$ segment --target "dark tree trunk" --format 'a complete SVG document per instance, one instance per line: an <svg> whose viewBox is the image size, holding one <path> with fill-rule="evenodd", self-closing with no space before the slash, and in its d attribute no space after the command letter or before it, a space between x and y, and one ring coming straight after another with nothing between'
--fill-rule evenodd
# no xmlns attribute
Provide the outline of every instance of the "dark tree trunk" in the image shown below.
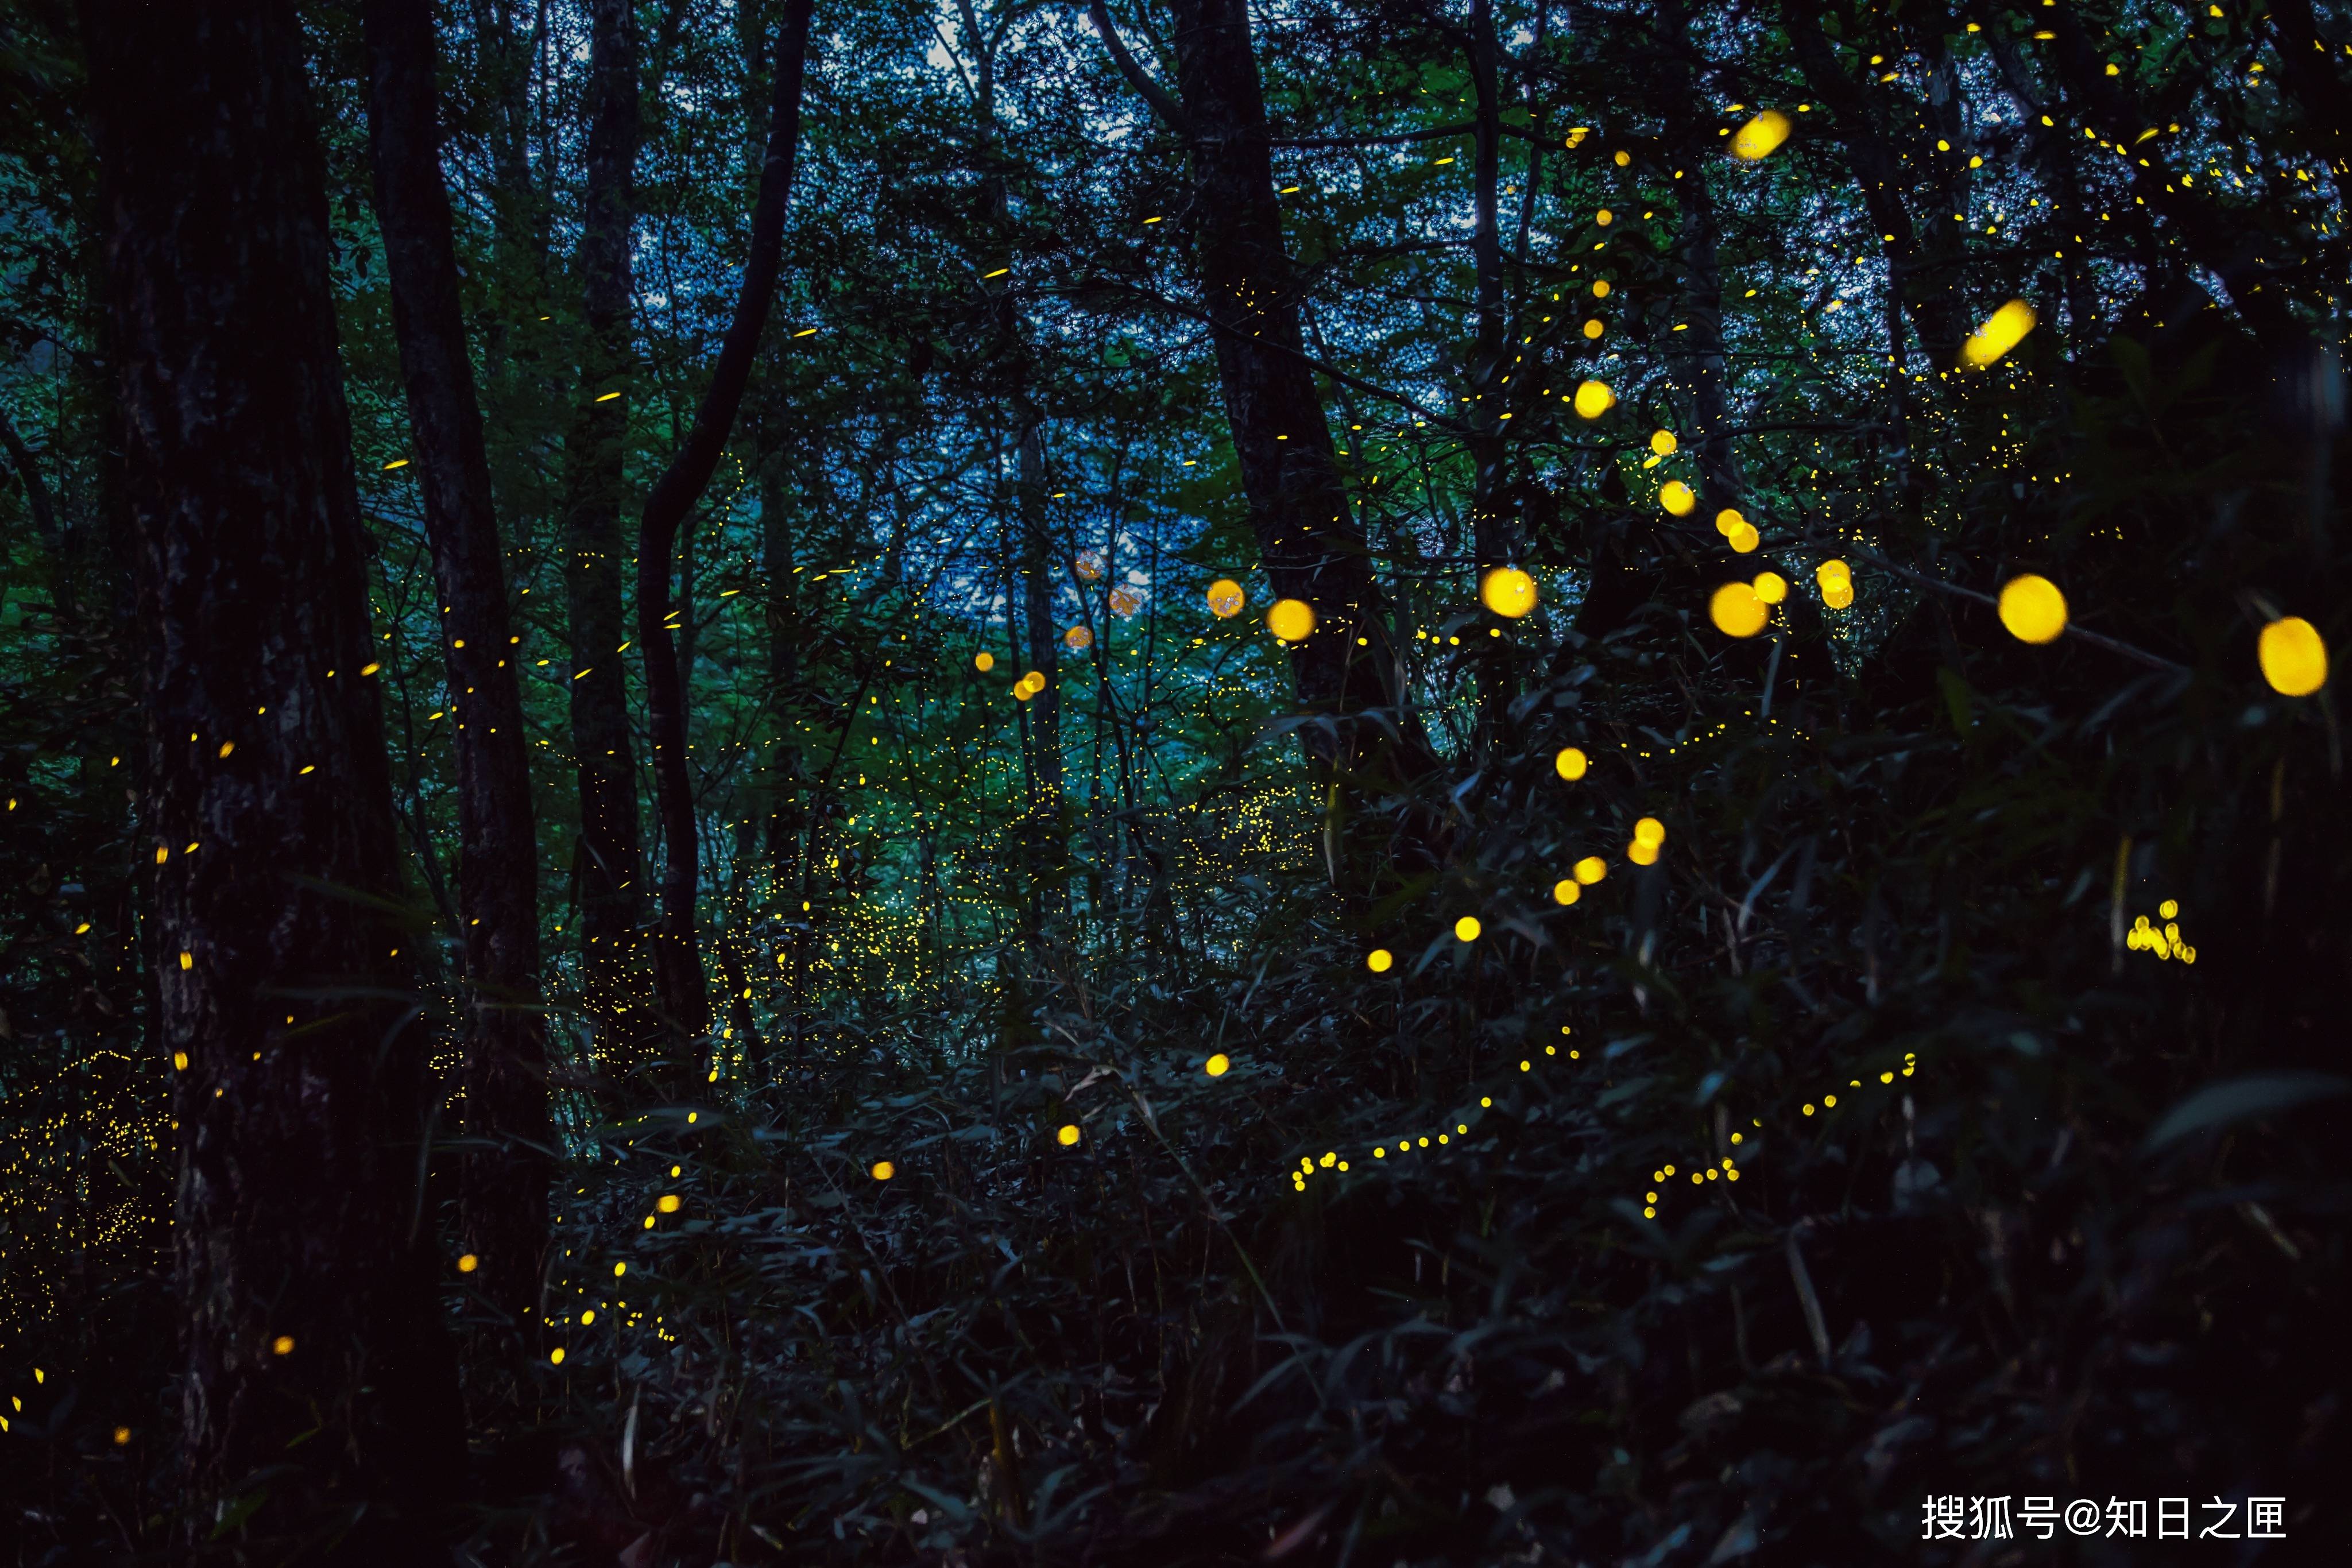
<svg viewBox="0 0 2352 1568"><path fill-rule="evenodd" d="M2341 45L2330 49L2322 39L2310 0L2273 0L2268 10L2280 39L2277 53L2281 71L2304 114L2307 135L2337 175L2352 172L2352 83L2341 73Z"/></svg>
<svg viewBox="0 0 2352 1568"><path fill-rule="evenodd" d="M637 36L631 0L592 0L585 200L576 260L585 327L577 408L565 451L566 589L572 664L568 690L579 799L575 883L584 1000L606 1068L632 1069L639 1028L628 1017L641 905L641 848L633 740L628 717L623 648L627 640L623 594L628 558L623 529L626 422L625 396L631 363L633 168L640 139Z"/></svg>
<svg viewBox="0 0 2352 1568"><path fill-rule="evenodd" d="M181 1164L174 1221L177 1286L186 1308L186 1375L181 1389L187 1519L201 1542L229 1499L259 1494L243 1534L278 1538L368 1510L350 1560L427 1561L416 1512L447 1500L462 1460L453 1372L434 1294L432 1231L418 1206L431 1096L424 1031L409 1020L410 938L387 908L403 896L369 613L368 571L338 358L321 158L302 75L300 34L292 0L226 8L83 0L80 12L102 188L146 660L161 1039L173 1057Z"/></svg>
<svg viewBox="0 0 2352 1568"><path fill-rule="evenodd" d="M36 530L49 560L51 597L61 622L75 620L70 540L60 525L45 484L31 453L4 413L0 413L0 452L4 452L19 476Z"/></svg>
<svg viewBox="0 0 2352 1568"><path fill-rule="evenodd" d="M1044 678L1042 687L1023 706L1019 719L1026 801L1019 844L1024 936L1033 966L1041 961L1040 939L1051 920L1066 909L1058 642L1055 626L1055 554L1048 514L1043 434L1045 418L1033 392L1036 361L1012 287L999 287L992 300L995 336L992 357L1001 369L1014 440L1013 497L1018 532L1017 549L1008 551L1008 579L1018 577L1020 604L1016 614L1008 592L1008 626L1026 625L1025 646L1018 632L1013 637L1015 662ZM971 56L970 69L986 208L997 265L1013 265L1016 242L1007 176L1013 166L995 110L996 51L1003 37L982 26L971 0L958 0L961 40Z"/></svg>
<svg viewBox="0 0 2352 1568"><path fill-rule="evenodd" d="M1908 183L1900 153L1876 122L1864 92L1841 65L1823 33L1815 6L1800 3L1784 5L1781 10L1805 79L1829 112L1888 263L1890 288L1900 298L1927 353L1937 368L1949 369L1968 331L1966 314L1955 291L1959 254L1948 213L1928 214L1926 238L1917 232L1901 197Z"/></svg>
<svg viewBox="0 0 2352 1568"><path fill-rule="evenodd" d="M783 423L772 410L766 417L758 466L762 570L766 582L764 614L769 687L777 742L768 766L767 852L773 886L781 889L795 882L802 830L800 718L802 709L801 637L793 518L785 499Z"/></svg>
<svg viewBox="0 0 2352 1568"><path fill-rule="evenodd" d="M668 1025L690 1038L709 1030L712 1017L699 955L696 916L698 838L687 745L685 684L669 629L671 574L680 528L709 483L734 423L774 294L795 151L813 0L788 0L775 51L775 86L769 134L737 305L711 378L684 444L648 497L642 517L638 547L638 636L644 659L656 796L665 841L660 922L655 951L656 991Z"/></svg>
<svg viewBox="0 0 2352 1568"><path fill-rule="evenodd" d="M463 1235L488 1298L518 1320L534 1310L547 1240L551 1132L547 1102L545 1040L540 1010L536 841L525 732L482 422L463 322L451 219L439 162L431 0L370 0L364 18L370 65L369 131L377 204L434 570L444 612L442 632L453 716L460 838L458 904L467 988L464 1066L466 1132L483 1150L467 1154L461 1184Z"/></svg>
<svg viewBox="0 0 2352 1568"><path fill-rule="evenodd" d="M1679 289L1676 320L1684 329L1668 333L1666 359L1687 399L1692 441L1701 477L1699 517L1708 524L1722 508L1739 507L1741 487L1733 444L1727 355L1723 335L1718 224L1707 169L1716 156L1712 127L1687 113L1705 100L1690 65L1693 48L1687 15L1680 0L1666 0L1657 11L1662 44L1667 54L1671 129L1683 177L1675 183L1682 214L1675 251ZM1714 548L1711 525L1706 542Z"/></svg>
<svg viewBox="0 0 2352 1568"><path fill-rule="evenodd" d="M1027 704L1027 734L1034 758L1031 810L1031 937L1033 941L1066 908L1063 816L1064 769L1059 705L1059 644L1053 611L1055 565L1047 515L1042 414L1024 398L1014 411L1021 423L1015 475L1022 543L1021 568L1024 594L1028 669L1043 675L1044 685Z"/></svg>
<svg viewBox="0 0 2352 1568"><path fill-rule="evenodd" d="M1095 19L1121 69L1186 139L1190 152L1196 242L1206 309L1212 318L1222 387L1255 534L1276 593L1306 601L1317 617L1314 633L1289 649L1300 706L1334 715L1400 707L1401 675L1361 530L1352 517L1310 368L1303 355L1298 296L1281 232L1264 101L1251 44L1246 0L1173 0L1180 108L1135 67L1098 5ZM1309 749L1326 759L1388 753L1405 774L1432 765L1415 746L1380 747L1370 733L1343 730L1336 738L1309 735Z"/></svg>
<svg viewBox="0 0 2352 1568"><path fill-rule="evenodd" d="M1475 333L1468 370L1473 401L1468 444L1474 458L1473 547L1475 566L1479 572L1507 563L1514 552L1507 525L1497 506L1505 483L1504 395L1505 300L1498 213L1500 111L1497 50L1490 0L1471 0L1467 41L1475 100L1473 224L1471 240L1475 297Z"/></svg>
<svg viewBox="0 0 2352 1568"><path fill-rule="evenodd" d="M1475 102L1472 249L1475 296L1475 334L1467 377L1472 395L1466 444L1473 457L1472 540L1475 577L1482 582L1486 572L1516 561L1519 550L1518 531L1508 492L1507 419L1513 367L1507 361L1504 271L1499 229L1500 92L1497 47L1491 0L1471 0L1467 43ZM1499 742L1517 686L1512 664L1498 643L1489 649L1481 638L1478 680L1481 747Z"/></svg>

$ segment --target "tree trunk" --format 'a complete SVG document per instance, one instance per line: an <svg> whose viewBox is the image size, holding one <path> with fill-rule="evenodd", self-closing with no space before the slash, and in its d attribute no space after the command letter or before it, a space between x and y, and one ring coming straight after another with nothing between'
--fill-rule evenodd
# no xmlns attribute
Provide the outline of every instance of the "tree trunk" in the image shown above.
<svg viewBox="0 0 2352 1568"><path fill-rule="evenodd" d="M573 664L567 692L580 803L574 883L583 998L606 1068L634 1068L634 1041L643 1032L627 1018L641 905L641 847L635 767L622 652L627 637L622 596L627 557L621 521L625 479L625 397L631 360L633 168L640 139L637 36L631 0L592 0L585 200L576 260L585 326L579 401L565 453L567 612Z"/></svg>
<svg viewBox="0 0 2352 1568"><path fill-rule="evenodd" d="M1968 331L1967 317L1956 294L1959 256L1948 214L1927 214L1927 235L1923 243L1902 200L1907 183L1900 155L1877 125L1866 96L1837 59L1812 5L1800 3L1781 6L1788 31L1806 81L1829 112L1887 260L1890 288L1900 298L1931 361L1940 369L1949 369Z"/></svg>
<svg viewBox="0 0 2352 1568"><path fill-rule="evenodd" d="M1024 397L1016 401L1015 414L1020 425L1015 483L1022 541L1021 562L1027 637L1028 670L1043 674L1044 684L1027 704L1027 734L1034 757L1034 788L1029 804L1031 939L1034 943L1067 907L1063 816L1064 774L1059 702L1059 645L1054 613L1054 559L1047 516L1042 414Z"/></svg>
<svg viewBox="0 0 2352 1568"><path fill-rule="evenodd" d="M481 416L461 311L456 251L439 158L431 0L369 0L364 21L370 65L369 127L376 199L435 576L445 614L442 628L454 731L460 838L458 904L467 988L464 1066L466 1129L488 1151L468 1153L460 1186L464 1238L487 1297L518 1320L534 1310L547 1239L551 1133L547 1100L545 1041L539 1005L537 849L525 732Z"/></svg>
<svg viewBox="0 0 2352 1568"><path fill-rule="evenodd" d="M1316 616L1314 632L1289 649L1300 706L1337 716L1373 708L1398 711L1402 680L1361 529L1351 515L1311 371L1302 351L1298 298L1282 234L1263 97L1252 49L1246 0L1172 0L1180 108L1139 73L1097 5L1096 21L1120 68L1188 142L1203 301L1213 322L1222 388L1255 534L1276 594L1306 601ZM1335 734L1308 732L1309 752L1328 760L1389 755L1406 775L1433 765L1417 747L1379 745L1371 731L1342 724Z"/></svg>
<svg viewBox="0 0 2352 1568"><path fill-rule="evenodd" d="M1467 379L1472 395L1466 444L1475 463L1471 512L1474 577L1482 583L1486 572L1515 562L1518 550L1517 530L1507 497L1507 390L1513 371L1506 363L1505 290L1498 220L1500 93L1498 54L1491 0L1471 0L1467 42L1475 101L1472 252L1475 278L1476 328ZM1478 660L1479 732L1482 751L1501 739L1516 685L1512 666L1500 643L1481 638Z"/></svg>
<svg viewBox="0 0 2352 1568"><path fill-rule="evenodd" d="M1708 177L1708 166L1717 156L1712 126L1688 112L1705 102L1689 65L1692 49L1687 15L1680 0L1665 0L1657 12L1662 44L1668 58L1669 127L1684 177L1675 183L1682 214L1674 253L1680 291L1675 319L1685 329L1668 333L1665 358L1687 400L1691 435L1701 479L1699 517L1709 525L1708 549L1714 548L1712 520L1721 509L1742 506L1740 479L1733 444L1727 354L1723 334L1718 223Z"/></svg>
<svg viewBox="0 0 2352 1568"><path fill-rule="evenodd" d="M700 1037L710 1028L711 1012L698 950L696 914L698 839L687 746L685 684L669 628L672 569L680 527L707 487L733 426L773 297L781 260L783 223L793 174L813 0L788 0L775 53L775 87L770 131L752 218L751 241L737 304L709 386L682 447L646 499L640 528L637 574L638 639L644 659L656 798L665 838L660 919L654 964L656 993L667 1024L688 1037Z"/></svg>
<svg viewBox="0 0 2352 1568"><path fill-rule="evenodd" d="M368 570L338 358L321 157L301 70L302 40L291 0L225 8L82 0L125 423L151 747L146 816L155 856L160 1034L173 1058L180 1159L173 1242L188 1354L180 1396L191 1549L241 1495L259 1505L234 1533L278 1540L368 1511L352 1561L425 1561L419 1511L446 1502L462 1462L454 1375L434 1296L431 1228L417 1206L431 1103L425 1035L410 1019L401 879L369 608Z"/></svg>

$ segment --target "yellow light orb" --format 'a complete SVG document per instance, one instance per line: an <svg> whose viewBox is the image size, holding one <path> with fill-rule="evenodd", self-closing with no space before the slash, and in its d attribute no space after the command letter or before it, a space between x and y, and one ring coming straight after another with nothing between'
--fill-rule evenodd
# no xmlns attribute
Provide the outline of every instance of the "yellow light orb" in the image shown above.
<svg viewBox="0 0 2352 1568"><path fill-rule="evenodd" d="M1718 511L1715 519L1715 526L1719 534L1728 538L1739 528L1748 526L1744 515L1735 508L1727 507Z"/></svg>
<svg viewBox="0 0 2352 1568"><path fill-rule="evenodd" d="M1369 969L1375 974L1385 973L1393 966L1393 955L1387 948L1375 948L1368 955L1366 962Z"/></svg>
<svg viewBox="0 0 2352 1568"><path fill-rule="evenodd" d="M2300 617L2287 617L2267 623L2258 636L2258 661L2266 682L2283 695L2305 696L2321 690L2328 678L2327 648L2313 625Z"/></svg>
<svg viewBox="0 0 2352 1568"><path fill-rule="evenodd" d="M1657 845L1637 840L1627 847L1627 858L1634 864L1645 866L1654 863L1659 856L1660 851Z"/></svg>
<svg viewBox="0 0 2352 1568"><path fill-rule="evenodd" d="M1611 209L1601 207L1596 214L1595 222L1601 226L1607 226L1612 223L1614 215Z"/></svg>
<svg viewBox="0 0 2352 1568"><path fill-rule="evenodd" d="M1728 582L1716 590L1709 601L1710 617L1716 628L1729 637L1745 638L1758 634L1766 624L1769 612L1750 585L1745 582Z"/></svg>
<svg viewBox="0 0 2352 1568"><path fill-rule="evenodd" d="M1068 1124L1062 1126L1056 1134L1058 1143L1065 1147L1073 1146L1080 1141L1081 1130L1076 1124Z"/></svg>
<svg viewBox="0 0 2352 1568"><path fill-rule="evenodd" d="M1084 625L1075 625L1066 630L1063 640L1071 650L1083 650L1090 646L1094 637L1091 631Z"/></svg>
<svg viewBox="0 0 2352 1568"><path fill-rule="evenodd" d="M895 1165L887 1159L874 1164L870 1172L872 1178L877 1182L887 1182L895 1176Z"/></svg>
<svg viewBox="0 0 2352 1568"><path fill-rule="evenodd" d="M1300 643L1312 632L1316 622L1314 612L1305 601L1294 599L1284 599L1276 601L1267 612L1266 625L1277 639L1286 643Z"/></svg>
<svg viewBox="0 0 2352 1568"><path fill-rule="evenodd" d="M1581 885L1571 877L1557 881L1552 891L1552 895L1556 903L1563 906L1574 904L1581 896Z"/></svg>
<svg viewBox="0 0 2352 1568"><path fill-rule="evenodd" d="M2038 319L2032 308L2021 299L2012 299L1999 308L1962 346L1961 361L1965 367L1980 369L1993 364L2014 348L2034 327Z"/></svg>
<svg viewBox="0 0 2352 1568"><path fill-rule="evenodd" d="M1571 747L1560 749L1555 756L1555 768L1559 777L1565 780L1575 781L1585 776L1589 766L1587 756L1579 748Z"/></svg>
<svg viewBox="0 0 2352 1568"><path fill-rule="evenodd" d="M1135 594L1128 589L1120 588L1112 590L1108 598L1108 604L1112 612L1123 619L1131 616L1139 606L1139 601Z"/></svg>
<svg viewBox="0 0 2352 1568"><path fill-rule="evenodd" d="M1206 594L1208 606L1218 619L1229 619L1240 612L1246 603L1245 592L1238 583L1229 579L1221 579L1210 585Z"/></svg>
<svg viewBox="0 0 2352 1568"><path fill-rule="evenodd" d="M1670 480L1661 487L1658 497L1660 503L1667 512L1676 517L1688 516L1696 507L1696 497L1687 485L1678 480Z"/></svg>
<svg viewBox="0 0 2352 1568"><path fill-rule="evenodd" d="M2004 627L2021 641L2035 644L2048 643L2063 632L2068 622L2066 602L2061 591L2046 578L2029 573L2017 576L2003 586L1998 600L1998 614Z"/></svg>
<svg viewBox="0 0 2352 1568"><path fill-rule="evenodd" d="M1606 862L1599 856L1588 856L1579 861L1572 868L1572 875L1577 883L1589 886L1598 883L1605 877L1607 871Z"/></svg>
<svg viewBox="0 0 2352 1568"><path fill-rule="evenodd" d="M1743 125L1731 138L1731 151L1736 157L1743 161L1760 161L1776 150L1787 140L1792 125L1787 116L1775 110L1765 110Z"/></svg>
<svg viewBox="0 0 2352 1568"><path fill-rule="evenodd" d="M1612 407L1616 401L1612 391L1604 383L1596 380L1585 380L1576 388L1572 401L1574 409L1579 416L1588 421L1597 420Z"/></svg>
<svg viewBox="0 0 2352 1568"><path fill-rule="evenodd" d="M1229 1058L1223 1053L1220 1052L1212 1055L1204 1063L1204 1073L1213 1078L1221 1077L1230 1069L1231 1063Z"/></svg>
<svg viewBox="0 0 2352 1568"><path fill-rule="evenodd" d="M1665 830L1662 821L1654 817L1643 817L1635 823L1634 836L1635 841L1654 846L1664 843L1665 836Z"/></svg>
<svg viewBox="0 0 2352 1568"><path fill-rule="evenodd" d="M1760 545L1760 536L1753 526L1742 521L1731 528L1727 535L1727 541L1736 553L1753 553Z"/></svg>
<svg viewBox="0 0 2352 1568"><path fill-rule="evenodd" d="M1597 340L1603 336L1606 329L1604 323L1597 319L1589 319L1582 324L1582 333L1587 340Z"/></svg>
<svg viewBox="0 0 2352 1568"><path fill-rule="evenodd" d="M475 1253L466 1253L457 1260L457 1268L460 1273L470 1273L476 1271L478 1267L478 1258Z"/></svg>
<svg viewBox="0 0 2352 1568"><path fill-rule="evenodd" d="M982 651L976 654L973 661L974 666L978 671L984 674L992 670L996 662L992 653Z"/></svg>
<svg viewBox="0 0 2352 1568"><path fill-rule="evenodd" d="M1046 678L1042 672L1033 670L1024 674L1021 684L1027 686L1033 693L1043 691L1046 684Z"/></svg>
<svg viewBox="0 0 2352 1568"><path fill-rule="evenodd" d="M656 1207L659 1212L666 1214L677 1212L681 1206L681 1199L675 1194L662 1196L657 1201Z"/></svg>
<svg viewBox="0 0 2352 1568"><path fill-rule="evenodd" d="M1591 285L1591 293L1597 298L1606 298L1612 291L1612 284L1607 279L1595 279Z"/></svg>
<svg viewBox="0 0 2352 1568"><path fill-rule="evenodd" d="M295 1349L295 1341L291 1335L279 1335L273 1339L270 1348L273 1354L281 1356L290 1354Z"/></svg>
<svg viewBox="0 0 2352 1568"><path fill-rule="evenodd" d="M1474 916L1465 915L1456 921L1454 930L1456 939L1465 944L1474 942L1480 936L1483 928L1479 920Z"/></svg>
<svg viewBox="0 0 2352 1568"><path fill-rule="evenodd" d="M1850 569L1843 559L1832 559L1821 562L1814 574L1825 605L1832 609L1844 609L1852 603L1853 595Z"/></svg>
<svg viewBox="0 0 2352 1568"><path fill-rule="evenodd" d="M550 1356L551 1364L560 1366L565 1359L566 1352L564 1348L560 1346L551 1350Z"/></svg>
<svg viewBox="0 0 2352 1568"><path fill-rule="evenodd" d="M1751 588L1759 601L1768 605L1776 605L1785 601L1789 590L1789 583L1780 574L1768 570L1758 575L1751 582Z"/></svg>
<svg viewBox="0 0 2352 1568"><path fill-rule="evenodd" d="M1672 432L1664 429L1659 429L1654 433L1649 442L1650 451L1661 457L1672 455L1677 450L1678 444L1677 439Z"/></svg>
<svg viewBox="0 0 2352 1568"><path fill-rule="evenodd" d="M1518 568L1507 566L1489 570L1481 580L1480 601L1490 612L1506 618L1516 619L1525 616L1535 607L1538 598L1537 585L1530 575Z"/></svg>

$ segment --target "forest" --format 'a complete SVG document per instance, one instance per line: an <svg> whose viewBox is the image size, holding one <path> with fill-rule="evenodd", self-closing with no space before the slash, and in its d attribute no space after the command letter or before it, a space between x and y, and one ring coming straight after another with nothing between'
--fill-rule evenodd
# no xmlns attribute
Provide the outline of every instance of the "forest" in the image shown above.
<svg viewBox="0 0 2352 1568"><path fill-rule="evenodd" d="M0 1564L678 1565L2104 1564L2331 1561L2349 1547L2352 817L2329 660L2347 636L2352 6L2275 0L0 0Z"/></svg>

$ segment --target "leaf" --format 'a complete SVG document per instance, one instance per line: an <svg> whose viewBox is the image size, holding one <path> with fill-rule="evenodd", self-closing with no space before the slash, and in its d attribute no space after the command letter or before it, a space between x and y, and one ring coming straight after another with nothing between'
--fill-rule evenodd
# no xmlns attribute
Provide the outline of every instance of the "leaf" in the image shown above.
<svg viewBox="0 0 2352 1568"><path fill-rule="evenodd" d="M1598 1108L1607 1108L1628 1101L1643 1093L1654 1080L1646 1075L1632 1079L1609 1090L1600 1096L1595 1103Z"/></svg>
<svg viewBox="0 0 2352 1568"><path fill-rule="evenodd" d="M1973 727L1971 693L1965 680L1947 666L1937 671L1938 684L1956 733L1965 739L1969 737Z"/></svg>
<svg viewBox="0 0 2352 1568"><path fill-rule="evenodd" d="M2248 1119L2273 1114L2352 1091L2352 1081L2332 1074L2296 1071L2252 1075L2207 1085L2172 1108L2153 1128L2143 1145L2143 1154L2151 1154L2194 1134Z"/></svg>

